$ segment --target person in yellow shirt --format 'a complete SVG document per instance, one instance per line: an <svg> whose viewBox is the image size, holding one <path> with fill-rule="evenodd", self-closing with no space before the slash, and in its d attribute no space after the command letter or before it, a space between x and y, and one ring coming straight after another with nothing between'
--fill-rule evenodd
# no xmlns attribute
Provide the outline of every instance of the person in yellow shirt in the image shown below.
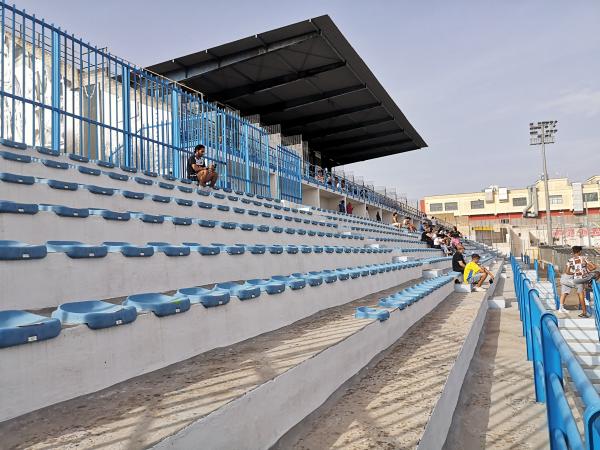
<svg viewBox="0 0 600 450"><path fill-rule="evenodd" d="M464 271L464 284L475 285L473 289L475 291L483 291L482 285L489 275L490 279L490 284L493 283L494 277L492 273L484 267L479 265L480 255L475 253L471 257L471 261L465 266Z"/></svg>

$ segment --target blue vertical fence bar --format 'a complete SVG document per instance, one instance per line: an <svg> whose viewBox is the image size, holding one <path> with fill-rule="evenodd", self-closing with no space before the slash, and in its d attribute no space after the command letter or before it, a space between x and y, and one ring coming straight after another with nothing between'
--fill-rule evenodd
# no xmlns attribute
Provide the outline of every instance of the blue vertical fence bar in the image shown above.
<svg viewBox="0 0 600 450"><path fill-rule="evenodd" d="M132 166L132 160L131 149L132 142L130 130L130 69L124 65L122 67L122 76L121 80L122 84L122 108L123 126L123 161L126 166Z"/></svg>
<svg viewBox="0 0 600 450"><path fill-rule="evenodd" d="M60 111L61 107L60 100L60 36L57 30L52 31L52 48L51 52L52 56L51 73L51 107L52 114L51 143L51 148L54 150L60 150Z"/></svg>
<svg viewBox="0 0 600 450"><path fill-rule="evenodd" d="M174 163L173 165L172 176L180 178L181 177L188 176L182 174L180 170L181 158L179 151L181 147L181 131L179 119L180 119L179 111L180 95L177 91L171 91L171 126L172 146L174 155L173 158Z"/></svg>
<svg viewBox="0 0 600 450"><path fill-rule="evenodd" d="M545 403L547 416L550 446L551 450L560 449L600 450L600 397L560 332L556 316L551 312L546 310L540 299L536 289L530 289L530 283L516 259L511 255L510 260L513 273L515 290L525 328L524 335L531 337L531 345L536 401ZM568 371L575 394L580 396L583 406L583 436L579 430L577 424L566 397L564 386L564 370ZM595 299L600 295L600 287L595 282L593 286Z"/></svg>

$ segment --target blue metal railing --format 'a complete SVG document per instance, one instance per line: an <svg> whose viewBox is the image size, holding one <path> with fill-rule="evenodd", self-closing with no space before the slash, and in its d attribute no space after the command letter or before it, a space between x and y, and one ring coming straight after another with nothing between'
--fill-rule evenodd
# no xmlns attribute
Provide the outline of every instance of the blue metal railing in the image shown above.
<svg viewBox="0 0 600 450"><path fill-rule="evenodd" d="M600 397L591 383L560 332L557 319L554 314L546 310L539 298L538 290L532 289L530 280L526 277L517 260L512 255L510 259L513 275L513 280L523 327L523 331L527 344L527 357L533 364L536 401L546 403L546 408L551 449L600 449ZM583 437L579 432L575 419L565 395L563 369L568 372L575 390L580 396L584 406L583 422L584 426ZM595 289L599 289L596 283Z"/></svg>
<svg viewBox="0 0 600 450"><path fill-rule="evenodd" d="M558 310L560 307L560 301L556 284L556 272L553 265L548 263L547 268L547 280L551 283L553 296L555 305L555 308Z"/></svg>
<svg viewBox="0 0 600 450"><path fill-rule="evenodd" d="M250 123L232 111L205 101L202 95L158 75L151 73L69 34L63 30L0 0L0 138L33 146L46 147L103 161L116 160L121 164L166 175L185 177L186 160L196 144L206 145L206 157L219 165L220 185L267 196L271 193L268 131ZM278 166L285 167L287 191L295 191L295 199L301 198L301 157L291 151Z"/></svg>
<svg viewBox="0 0 600 450"><path fill-rule="evenodd" d="M592 282L592 288L594 299L594 315L596 327L598 334L599 342L600 340L600 313L597 302L600 300L600 283L594 279Z"/></svg>
<svg viewBox="0 0 600 450"><path fill-rule="evenodd" d="M316 165L311 164L304 162L303 176L304 180L325 189L353 198L358 201L399 211L404 215L417 219L423 218L424 214L415 208L378 192L362 183L340 174L330 172Z"/></svg>

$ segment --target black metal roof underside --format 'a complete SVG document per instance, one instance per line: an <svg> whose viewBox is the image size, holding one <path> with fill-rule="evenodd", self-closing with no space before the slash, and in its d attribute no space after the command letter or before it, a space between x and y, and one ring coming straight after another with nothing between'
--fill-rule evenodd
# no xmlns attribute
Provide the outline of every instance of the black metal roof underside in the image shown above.
<svg viewBox="0 0 600 450"><path fill-rule="evenodd" d="M323 159L335 166L405 152L427 146L386 91L329 17L325 15L151 66L148 69L203 93L209 101L218 101L238 110L244 115L260 114L262 125L280 124L284 135L301 134L311 150L320 151Z"/></svg>

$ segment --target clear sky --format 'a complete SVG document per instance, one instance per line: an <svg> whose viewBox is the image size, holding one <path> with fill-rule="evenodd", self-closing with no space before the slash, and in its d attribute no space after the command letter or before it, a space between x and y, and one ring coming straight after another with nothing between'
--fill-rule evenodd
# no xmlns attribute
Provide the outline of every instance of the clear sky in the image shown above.
<svg viewBox="0 0 600 450"><path fill-rule="evenodd" d="M107 46L112 53L143 66L180 56L312 17L328 13L428 144L426 149L356 164L345 167L379 185L392 186L414 199L430 194L476 191L492 184L509 187L532 183L542 173L538 147L528 146L529 121L559 120L557 143L548 147L549 176L566 176L577 182L600 172L600 0L594 0L453 0L326 0L228 1L174 0L169 2L146 0L15 0L17 5L101 47Z"/></svg>

